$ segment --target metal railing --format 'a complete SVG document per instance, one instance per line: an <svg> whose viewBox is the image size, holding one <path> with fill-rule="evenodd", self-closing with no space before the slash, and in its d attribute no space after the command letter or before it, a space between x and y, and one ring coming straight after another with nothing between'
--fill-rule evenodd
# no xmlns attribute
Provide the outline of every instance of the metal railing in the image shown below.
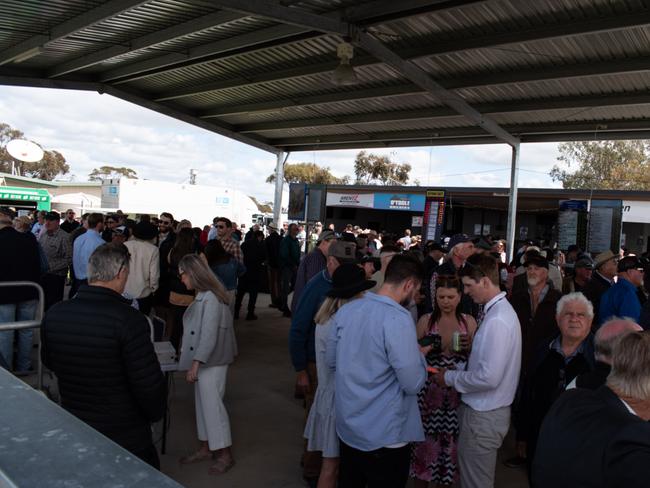
<svg viewBox="0 0 650 488"><path fill-rule="evenodd" d="M7 331L12 331L26 329L40 329L44 313L44 292L42 288L38 283L27 281L15 281L11 282L0 282L0 287L13 287L32 287L37 289L38 293L38 302L36 308L34 320L18 321L4 323L0 323L0 332ZM42 340L38 340L38 344L37 389L42 391L43 383L43 376L41 354L41 348Z"/></svg>

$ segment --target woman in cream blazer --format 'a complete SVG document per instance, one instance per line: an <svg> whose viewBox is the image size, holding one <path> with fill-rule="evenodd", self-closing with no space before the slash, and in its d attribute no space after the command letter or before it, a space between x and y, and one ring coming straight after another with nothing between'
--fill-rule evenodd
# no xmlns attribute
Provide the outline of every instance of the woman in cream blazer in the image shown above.
<svg viewBox="0 0 650 488"><path fill-rule="evenodd" d="M228 414L223 403L228 365L232 363L237 353L237 347L233 327L233 320L228 301L230 296L208 266L198 255L185 255L179 263L179 276L186 288L196 292L196 296L183 315L184 330L179 365L179 370L187 370L186 377L187 381L195 384L195 403L198 437L200 442L199 449L192 454L181 458L182 465L214 459L215 463L209 469L209 474L223 474L235 465L230 446L232 445L230 427Z"/></svg>

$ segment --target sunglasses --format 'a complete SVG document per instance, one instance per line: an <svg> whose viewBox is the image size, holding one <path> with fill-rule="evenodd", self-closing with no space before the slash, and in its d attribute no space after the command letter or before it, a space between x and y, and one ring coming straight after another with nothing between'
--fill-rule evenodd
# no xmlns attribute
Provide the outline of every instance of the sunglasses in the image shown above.
<svg viewBox="0 0 650 488"><path fill-rule="evenodd" d="M224 229L227 227L224 225L217 225L216 228L220 229Z"/></svg>
<svg viewBox="0 0 650 488"><path fill-rule="evenodd" d="M164 221L160 221L159 224L160 225L164 225L168 226L171 225L171 222Z"/></svg>

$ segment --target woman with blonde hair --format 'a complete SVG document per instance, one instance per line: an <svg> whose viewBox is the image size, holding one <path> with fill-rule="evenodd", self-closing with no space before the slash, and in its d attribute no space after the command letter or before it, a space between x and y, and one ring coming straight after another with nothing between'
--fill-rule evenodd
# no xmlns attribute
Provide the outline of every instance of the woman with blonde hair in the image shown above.
<svg viewBox="0 0 650 488"><path fill-rule="evenodd" d="M231 448L232 443L228 414L223 403L228 365L232 363L237 353L237 346L233 328L233 318L228 305L229 295L203 259L193 254L188 254L181 259L178 265L179 277L187 289L195 291L196 296L183 315L184 328L179 365L179 370L187 370L186 377L187 381L195 384L195 405L198 436L200 443L199 449L194 453L180 459L181 464L195 463L215 458L216 462L209 470L209 474L222 474L228 471L234 464Z"/></svg>
<svg viewBox="0 0 650 488"><path fill-rule="evenodd" d="M318 481L317 488L335 488L337 479L339 460L339 442L335 424L334 383L334 376L325 363L326 345L330 330L332 318L343 305L362 296L365 291L373 287L377 283L371 280L367 280L365 271L355 264L341 264L332 275L332 287L316 315L314 320L317 325L315 333L315 345L318 385L312 406L310 410L304 434L308 441L307 446L307 451L318 451L322 452L323 461Z"/></svg>

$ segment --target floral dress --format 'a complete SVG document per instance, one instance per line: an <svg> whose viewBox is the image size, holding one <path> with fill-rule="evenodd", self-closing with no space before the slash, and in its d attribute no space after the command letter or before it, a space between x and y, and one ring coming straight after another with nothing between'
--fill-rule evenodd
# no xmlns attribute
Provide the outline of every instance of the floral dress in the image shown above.
<svg viewBox="0 0 650 488"><path fill-rule="evenodd" d="M457 452L457 444L459 432L457 409L460 403L460 394L454 389L450 387L439 387L430 375L425 385L418 395L418 401L425 437L425 441L412 444L410 469L410 476L424 481L440 484L452 484L458 481ZM466 360L466 353L445 353L427 356L427 365L438 368L447 368L454 367L459 363ZM460 331L463 335L468 333L465 319L463 315L460 324ZM428 335L438 335L437 324L431 324Z"/></svg>

